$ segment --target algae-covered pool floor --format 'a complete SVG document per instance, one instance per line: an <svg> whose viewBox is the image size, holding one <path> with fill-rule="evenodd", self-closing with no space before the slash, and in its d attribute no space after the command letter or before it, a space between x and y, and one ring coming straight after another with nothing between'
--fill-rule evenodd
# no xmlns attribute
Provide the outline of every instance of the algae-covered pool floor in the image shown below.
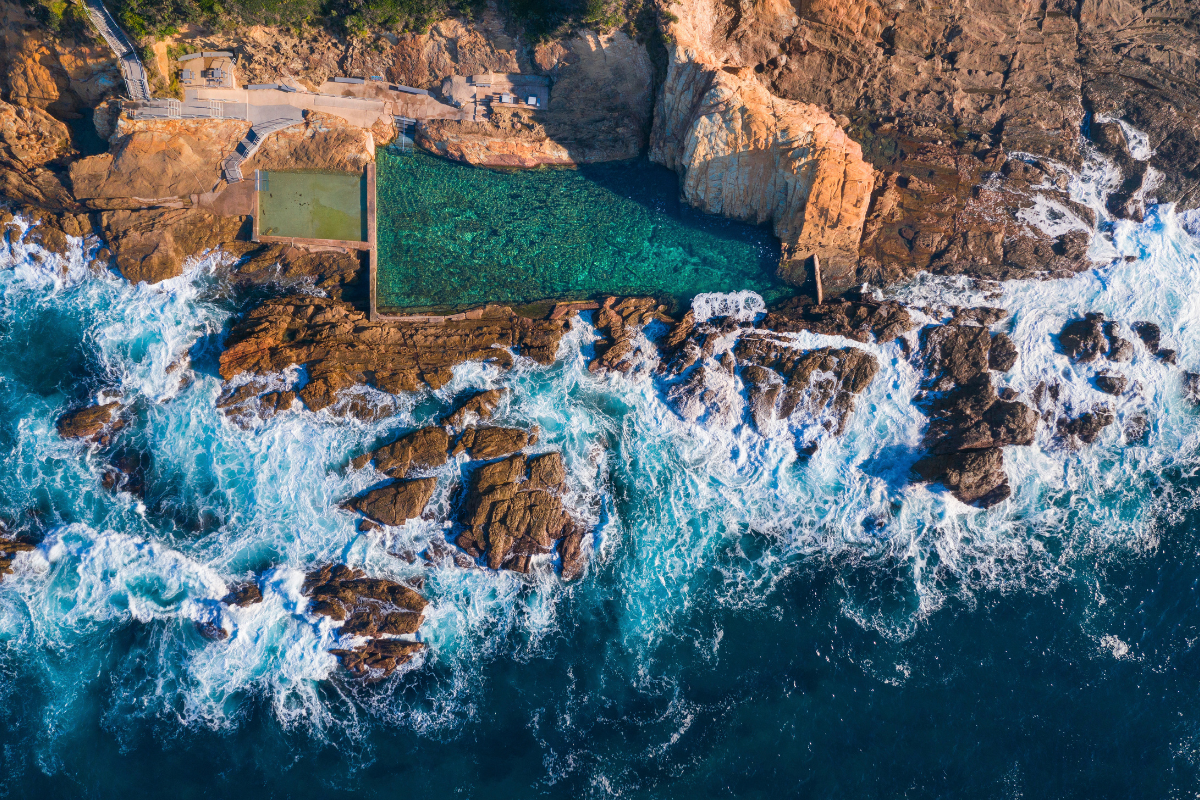
<svg viewBox="0 0 1200 800"><path fill-rule="evenodd" d="M770 302L793 292L774 275L781 248L768 230L698 213L679 202L675 173L643 161L563 169L499 171L470 167L423 154L400 156L380 151L378 157L377 306L383 313L457 309L489 303L525 304L550 299L586 299L608 294L655 295L679 308L698 293L754 290Z"/></svg>
<svg viewBox="0 0 1200 800"><path fill-rule="evenodd" d="M263 170L258 196L258 232L260 236L273 236L346 241L366 241L366 181L362 175L339 173Z"/></svg>

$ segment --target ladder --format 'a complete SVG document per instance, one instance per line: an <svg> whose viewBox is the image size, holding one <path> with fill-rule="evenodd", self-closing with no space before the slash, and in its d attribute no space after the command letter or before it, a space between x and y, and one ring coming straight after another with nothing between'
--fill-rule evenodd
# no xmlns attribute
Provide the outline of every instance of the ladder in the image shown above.
<svg viewBox="0 0 1200 800"><path fill-rule="evenodd" d="M411 155L414 151L417 120L412 118L396 116L395 121L397 136L392 146L392 151L402 155Z"/></svg>

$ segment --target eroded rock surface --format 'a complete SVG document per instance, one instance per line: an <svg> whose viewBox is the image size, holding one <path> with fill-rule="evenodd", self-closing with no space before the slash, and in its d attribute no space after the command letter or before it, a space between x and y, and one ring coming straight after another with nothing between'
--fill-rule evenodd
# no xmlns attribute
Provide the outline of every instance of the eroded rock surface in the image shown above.
<svg viewBox="0 0 1200 800"><path fill-rule="evenodd" d="M352 463L359 469L372 461L377 470L397 479L404 478L412 471L441 466L447 462L450 442L449 434L441 427L429 426L407 434L394 441L358 458Z"/></svg>
<svg viewBox="0 0 1200 800"><path fill-rule="evenodd" d="M572 580L580 575L586 563L582 540L586 530L571 517L563 503L566 472L559 453L549 453L529 458L520 454L480 467L474 475L460 518L466 529L455 539L458 546L476 558L484 557L490 568L528 572L532 556L549 553L559 541L563 580Z"/></svg>
<svg viewBox="0 0 1200 800"><path fill-rule="evenodd" d="M984 309L960 310L949 323L923 330L921 355L927 372L925 386L929 393L925 397L930 423L922 442L928 453L914 464L913 470L919 480L942 483L957 499L986 508L1006 499L1012 492L1004 469L1002 447L1015 445L1024 446L1034 442L1039 419L1035 409L1014 399L1010 392L1002 399L993 385L990 369L997 363L1010 365L1016 356L1011 341L1000 333L993 334L986 326L1004 319L1002 310ZM999 343L1002 352L995 358L991 357L994 343Z"/></svg>
<svg viewBox="0 0 1200 800"><path fill-rule="evenodd" d="M310 410L316 411L335 404L341 391L357 385L368 385L389 393L412 391L426 385L436 389L451 379L453 366L470 361L492 362L506 367L512 364L512 349L545 365L554 359L560 341L569 324L567 320L534 320L518 316L506 307L488 307L478 318L443 321L368 322L366 315L345 302L303 295L268 301L252 310L233 325L220 360L220 374L226 381L248 372L255 374L277 373L295 364L306 367L310 379L298 392Z"/></svg>
<svg viewBox="0 0 1200 800"><path fill-rule="evenodd" d="M420 518L438 483L435 478L425 478L412 480L400 480L372 490L361 496L348 501L347 507L385 525L394 526L403 525L408 519Z"/></svg>
<svg viewBox="0 0 1200 800"><path fill-rule="evenodd" d="M120 415L121 404L115 401L103 404L89 406L63 414L56 423L58 434L64 438L77 438L107 444L112 434L125 425Z"/></svg>
<svg viewBox="0 0 1200 800"><path fill-rule="evenodd" d="M330 650L355 677L381 678L390 674L426 647L422 642L391 637L415 634L423 621L423 612L429 602L413 589L395 581L366 577L364 572L340 564L324 566L307 574L301 591L312 598L312 613L342 622L338 635L366 637L368 641L353 647Z"/></svg>

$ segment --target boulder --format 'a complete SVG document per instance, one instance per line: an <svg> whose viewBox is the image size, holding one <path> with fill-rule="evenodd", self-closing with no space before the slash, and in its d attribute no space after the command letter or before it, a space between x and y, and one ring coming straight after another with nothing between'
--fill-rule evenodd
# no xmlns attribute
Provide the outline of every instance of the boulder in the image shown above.
<svg viewBox="0 0 1200 800"><path fill-rule="evenodd" d="M1083 319L1067 322L1059 336L1059 342L1064 351L1073 361L1086 363L1092 361L1108 352L1109 344L1104 334L1104 315L1097 313L1087 313Z"/></svg>
<svg viewBox="0 0 1200 800"><path fill-rule="evenodd" d="M1006 499L1012 494L1005 470L1002 452L998 447L925 456L915 463L913 469L921 481L942 483L956 498L986 509Z"/></svg>
<svg viewBox="0 0 1200 800"><path fill-rule="evenodd" d="M529 459L519 454L483 467L476 472L459 517L465 529L456 539L457 545L474 558L484 558L490 568L527 572L533 556L552 552L556 543L560 543L564 581L578 577L586 565L586 555L582 542L585 531L568 513L562 502L566 472L559 453L549 453Z"/></svg>
<svg viewBox="0 0 1200 800"><path fill-rule="evenodd" d="M900 303L893 301L876 302L847 293L847 297L818 304L805 297L793 298L773 306L762 324L764 328L780 332L792 332L809 331L820 334L842 336L865 344L873 339L880 343L886 343L917 327L907 309Z"/></svg>
<svg viewBox="0 0 1200 800"><path fill-rule="evenodd" d="M1161 341L1161 328L1156 324L1151 322L1139 321L1132 324L1132 328L1134 332L1143 342L1152 355L1159 352Z"/></svg>
<svg viewBox="0 0 1200 800"><path fill-rule="evenodd" d="M118 415L122 404L114 402L90 406L63 414L57 421L56 425L59 435L65 438L76 438L96 442L106 443L110 436L124 426L124 420Z"/></svg>
<svg viewBox="0 0 1200 800"><path fill-rule="evenodd" d="M364 637L369 641L352 648L340 648L329 651L337 656L345 668L357 677L384 677L408 661L424 647L423 643L392 638L414 634L419 630L428 601L412 588L391 580L366 577L364 572L340 564L323 566L307 574L302 589L303 593L311 598L312 614L328 617L343 623L337 630L338 635Z"/></svg>
<svg viewBox="0 0 1200 800"><path fill-rule="evenodd" d="M11 574L13 561L19 553L33 551L38 545L24 538L4 536L0 538L0 579L6 574Z"/></svg>
<svg viewBox="0 0 1200 800"><path fill-rule="evenodd" d="M1006 372L1012 369L1018 358L1018 351L1014 343L1006 333L999 332L992 335L988 357L988 364L990 369L1002 372Z"/></svg>
<svg viewBox="0 0 1200 800"><path fill-rule="evenodd" d="M1101 391L1111 395L1120 395L1125 391L1129 383L1128 378L1123 375L1104 373L1096 376L1095 381L1097 388Z"/></svg>
<svg viewBox="0 0 1200 800"><path fill-rule="evenodd" d="M259 585L255 580L240 584L235 584L227 595L222 598L222 603L244 607L263 601L263 596Z"/></svg>
<svg viewBox="0 0 1200 800"><path fill-rule="evenodd" d="M429 426L407 434L394 441L371 452L366 458L373 461L376 469L394 478L405 478L410 471L427 469L443 465L447 461L450 441L449 436L442 427Z"/></svg>
<svg viewBox="0 0 1200 800"><path fill-rule="evenodd" d="M1063 419L1058 422L1057 430L1059 435L1073 444L1092 444L1104 429L1116 421L1115 413L1106 407L1102 407L1092 411L1086 412L1073 419Z"/></svg>
<svg viewBox="0 0 1200 800"><path fill-rule="evenodd" d="M489 460L505 456L518 451L536 441L536 434L519 428L490 427L468 428L461 436L455 448L455 453L467 451L472 459Z"/></svg>
<svg viewBox="0 0 1200 800"><path fill-rule="evenodd" d="M395 526L404 524L407 520L420 517L424 510L436 487L437 481L433 477L415 480L398 481L370 491L348 502L348 507L384 525Z"/></svg>
<svg viewBox="0 0 1200 800"><path fill-rule="evenodd" d="M469 398L464 402L453 412L443 419L442 424L453 430L461 430L469 424L479 422L484 422L490 419L498 405L508 392L507 388L500 388L481 392Z"/></svg>

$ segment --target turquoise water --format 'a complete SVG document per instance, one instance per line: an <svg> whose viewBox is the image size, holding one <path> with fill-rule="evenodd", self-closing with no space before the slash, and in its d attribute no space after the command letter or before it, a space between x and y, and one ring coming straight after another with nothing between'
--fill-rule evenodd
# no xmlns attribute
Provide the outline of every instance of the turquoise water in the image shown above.
<svg viewBox="0 0 1200 800"><path fill-rule="evenodd" d="M364 176L325 172L265 170L264 184L258 193L259 235L346 241L367 241L367 183Z"/></svg>
<svg viewBox="0 0 1200 800"><path fill-rule="evenodd" d="M471 167L419 153L405 158L381 150L378 156L378 306L382 311L463 307L494 302L518 304L548 299L585 299L608 295L656 295L673 306L685 306L698 293L755 290L769 303L793 292L774 276L780 253L779 243L767 230L697 213L680 204L675 174L647 162L596 165L573 169L498 171Z"/></svg>
<svg viewBox="0 0 1200 800"><path fill-rule="evenodd" d="M45 538L0 586L0 795L22 798L261 797L296 798L896 798L1150 798L1194 796L1200 788L1200 412L1182 394L1180 369L1163 365L1136 342L1134 361L1120 367L1140 388L1118 399L1100 395L1092 384L1095 366L1070 364L1051 336L1084 310L1159 323L1185 370L1200 367L1200 246L1175 214L1159 208L1144 225L1116 224L1104 266L1067 280L1007 284L999 301L955 280L919 280L894 292L909 303L1004 304L1020 360L1003 382L1023 393L1052 378L1072 404L1111 403L1118 420L1093 446L1070 452L1043 425L1034 446L1005 453L1013 498L984 512L905 479L927 423L914 400L921 378L898 342L866 346L882 365L841 439L826 439L810 458L795 452L804 418L764 437L739 414L726 423L688 424L673 410L661 377L591 374L594 329L579 321L550 367L520 361L512 372L465 364L445 389L401 396L396 417L368 423L297 411L242 430L217 413L216 355L229 320L250 302L217 279L210 259L153 288L90 273L82 246L65 262L20 244L0 255L0 520ZM465 391L508 386L498 424L541 427L540 447L563 450L574 511L596 528L595 559L580 583L415 563L388 554L445 531L431 519L385 536L360 532L336 504L378 481L343 465L372 442L436 419ZM335 559L396 579L425 578L427 655L390 680L368 685L346 680L327 650L334 638L298 594L304 568ZM58 413L102 394L122 394L132 415L117 444L148 458L145 499L105 491L100 480L107 454L56 436ZM216 598L251 574L262 574L263 604L222 611ZM437 513L453 503L460 464L437 469ZM205 641L194 625L218 615L230 626L227 641ZM1145 439L1126 441L1121 428L1139 413L1150 419ZM195 381L184 387L171 364L189 352ZM803 334L797 347L846 346L844 339ZM272 378L281 385L305 379L296 369Z"/></svg>

